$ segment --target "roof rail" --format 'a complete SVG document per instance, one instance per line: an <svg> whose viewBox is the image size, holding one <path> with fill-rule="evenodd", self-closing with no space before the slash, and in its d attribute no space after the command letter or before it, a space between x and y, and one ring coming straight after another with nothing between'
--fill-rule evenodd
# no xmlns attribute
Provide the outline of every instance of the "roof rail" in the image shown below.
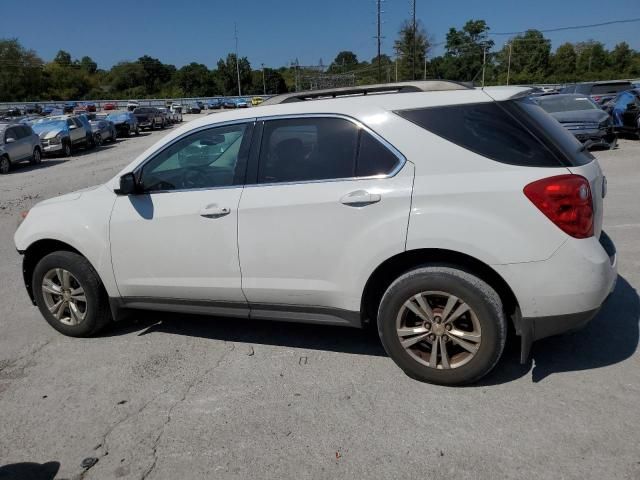
<svg viewBox="0 0 640 480"><path fill-rule="evenodd" d="M440 80L431 80L427 81L415 81L347 87L343 87L331 89L314 90L290 93L275 96L265 101L262 105L271 105L304 101L336 98L354 96L393 93L403 93L456 90L464 90L474 88L466 84L454 81Z"/></svg>

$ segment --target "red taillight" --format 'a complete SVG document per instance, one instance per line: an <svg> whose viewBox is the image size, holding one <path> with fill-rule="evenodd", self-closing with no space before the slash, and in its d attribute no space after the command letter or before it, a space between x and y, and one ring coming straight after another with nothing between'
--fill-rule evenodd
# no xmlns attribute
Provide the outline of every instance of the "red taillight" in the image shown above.
<svg viewBox="0 0 640 480"><path fill-rule="evenodd" d="M557 226L565 232L575 238L587 238L594 235L593 215L593 204L589 182L583 176L567 174L542 179L529 184L523 189L524 193L535 206Z"/></svg>

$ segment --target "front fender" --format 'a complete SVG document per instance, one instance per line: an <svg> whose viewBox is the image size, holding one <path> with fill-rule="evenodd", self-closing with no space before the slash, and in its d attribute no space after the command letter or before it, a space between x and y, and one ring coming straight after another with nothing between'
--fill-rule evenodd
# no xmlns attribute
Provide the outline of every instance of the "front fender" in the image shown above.
<svg viewBox="0 0 640 480"><path fill-rule="evenodd" d="M64 243L81 253L92 265L100 277L109 296L119 296L111 264L109 240L109 220L116 196L113 192L102 186L91 190L73 193L42 202L33 207L14 235L14 241L18 251L24 252L37 242L44 240L52 240Z"/></svg>

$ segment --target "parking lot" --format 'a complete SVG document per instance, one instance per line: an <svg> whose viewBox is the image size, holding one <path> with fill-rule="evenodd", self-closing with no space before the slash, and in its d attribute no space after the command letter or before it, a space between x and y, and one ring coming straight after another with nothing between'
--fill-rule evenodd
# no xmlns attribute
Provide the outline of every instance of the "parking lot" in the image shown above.
<svg viewBox="0 0 640 480"><path fill-rule="evenodd" d="M49 158L37 166L21 165L0 179L0 274L3 290L0 315L0 464L59 462L58 479L171 478L471 478L640 479L640 358L638 351L640 307L640 141L622 140L617 150L595 152L609 180L604 226L618 247L620 275L616 289L594 321L580 332L536 342L530 364L521 367L515 342L496 369L479 384L464 388L449 388L419 383L405 376L385 354L375 333L332 327L142 312L93 339L70 339L55 332L30 303L23 284L20 259L12 241L19 213L41 200L106 181L171 129L149 132L67 158ZM98 461L87 470L80 465L87 457Z"/></svg>

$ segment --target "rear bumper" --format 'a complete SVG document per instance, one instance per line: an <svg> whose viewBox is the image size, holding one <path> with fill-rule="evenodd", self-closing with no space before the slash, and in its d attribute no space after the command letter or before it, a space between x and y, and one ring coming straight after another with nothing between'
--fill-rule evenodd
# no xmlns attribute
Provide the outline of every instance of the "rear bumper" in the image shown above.
<svg viewBox="0 0 640 480"><path fill-rule="evenodd" d="M510 285L519 303L521 315L515 320L517 333L521 338L522 349L521 360L526 361L533 341L578 329L586 325L597 313L603 303L614 289L617 281L617 256L615 246L604 230L598 240L594 237L580 240L571 238L547 261L496 266L496 269Z"/></svg>

